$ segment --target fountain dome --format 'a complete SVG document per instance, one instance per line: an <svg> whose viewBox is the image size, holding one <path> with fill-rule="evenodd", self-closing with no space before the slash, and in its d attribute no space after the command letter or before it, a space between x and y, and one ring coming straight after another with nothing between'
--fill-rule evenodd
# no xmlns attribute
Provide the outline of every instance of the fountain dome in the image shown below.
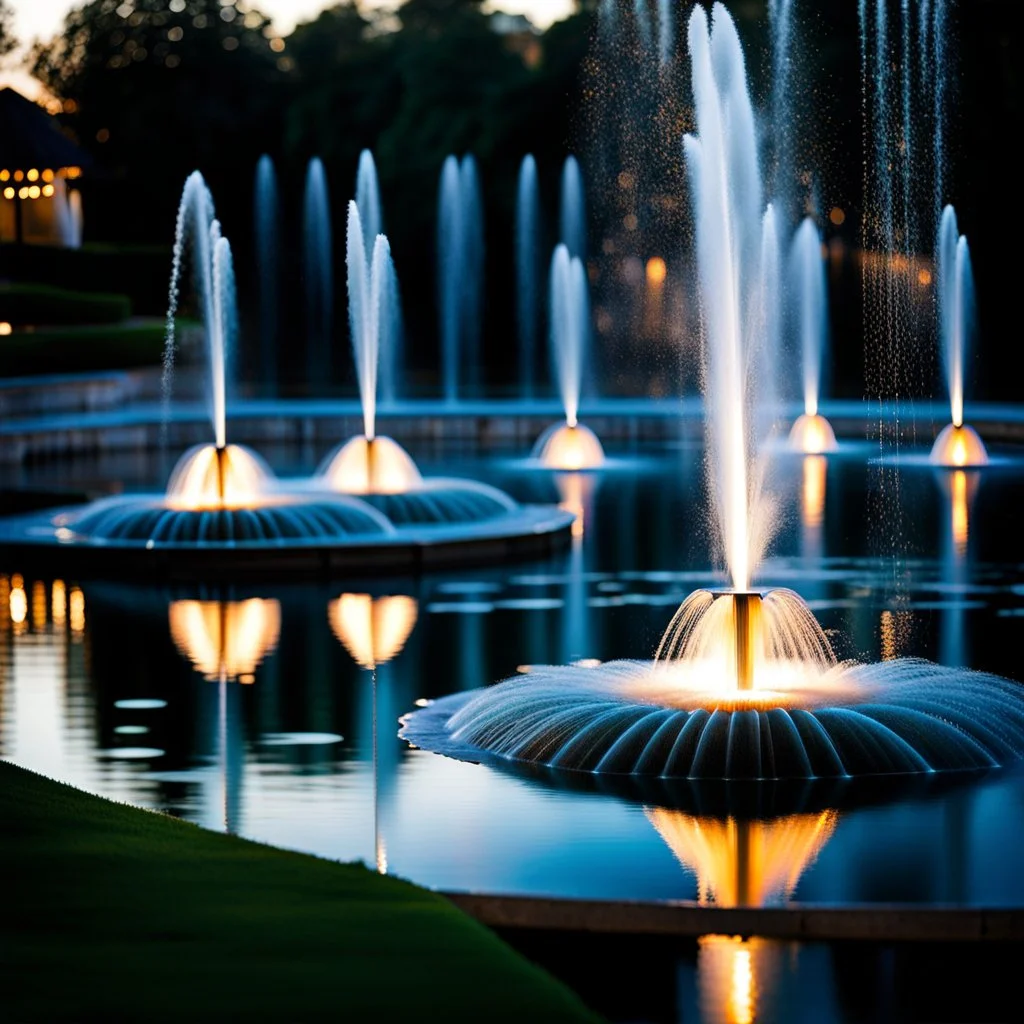
<svg viewBox="0 0 1024 1024"><path fill-rule="evenodd" d="M790 447L799 452L813 455L836 451L837 443L834 431L828 420L820 414L804 413L797 418L790 431L789 438Z"/></svg>
<svg viewBox="0 0 1024 1024"><path fill-rule="evenodd" d="M588 470L600 468L605 463L605 454L600 441L590 428L577 422L549 426L540 436L534 446L532 457L538 460L547 468L566 471Z"/></svg>
<svg viewBox="0 0 1024 1024"><path fill-rule="evenodd" d="M950 423L938 435L931 450L930 460L934 465L953 468L967 468L987 466L989 460L986 447L978 434L970 425Z"/></svg>

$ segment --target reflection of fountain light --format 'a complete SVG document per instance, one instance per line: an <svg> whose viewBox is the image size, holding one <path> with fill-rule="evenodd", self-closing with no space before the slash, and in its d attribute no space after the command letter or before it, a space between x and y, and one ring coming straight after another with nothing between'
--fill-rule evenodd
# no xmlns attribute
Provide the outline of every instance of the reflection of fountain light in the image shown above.
<svg viewBox="0 0 1024 1024"><path fill-rule="evenodd" d="M540 437L534 446L533 457L541 461L547 468L571 471L600 468L604 463L605 457L602 445L594 433L585 425L574 422L549 427Z"/></svg>
<svg viewBox="0 0 1024 1024"><path fill-rule="evenodd" d="M968 540L969 526L969 502L976 487L976 480L968 481L968 474L962 470L955 470L952 475L950 483L951 495L951 529L955 553L959 556L963 556L966 552Z"/></svg>
<svg viewBox="0 0 1024 1024"><path fill-rule="evenodd" d="M806 528L815 529L821 526L823 521L826 487L827 461L822 455L808 455L803 460L802 502L803 522Z"/></svg>
<svg viewBox="0 0 1024 1024"><path fill-rule="evenodd" d="M942 430L936 439L931 452L930 459L933 464L950 467L974 467L983 466L988 463L987 451L980 437L972 427L964 424L951 423Z"/></svg>
<svg viewBox="0 0 1024 1024"><path fill-rule="evenodd" d="M789 444L795 450L812 455L834 451L838 447L833 429L827 419L815 412L808 412L798 417L791 429L789 436Z"/></svg>
<svg viewBox="0 0 1024 1024"><path fill-rule="evenodd" d="M69 595L69 622L71 629L74 634L81 634L85 628L85 602L83 592L77 587L73 587Z"/></svg>
<svg viewBox="0 0 1024 1024"><path fill-rule="evenodd" d="M277 600L255 598L242 601L213 601L181 600L170 602L169 619L171 635L176 647L207 680L237 680L243 683L253 683L255 670L262 661L277 645L280 629L280 605Z"/></svg>
<svg viewBox="0 0 1024 1024"><path fill-rule="evenodd" d="M414 598L404 595L393 595L374 599L369 594L345 593L328 605L328 616L332 631L356 662L364 668L372 669L393 659L403 648L417 621L417 603Z"/></svg>
<svg viewBox="0 0 1024 1024"><path fill-rule="evenodd" d="M32 588L31 615L32 629L38 632L45 629L47 617L46 585L40 580L36 580Z"/></svg>
<svg viewBox="0 0 1024 1024"><path fill-rule="evenodd" d="M10 591L8 602L11 621L16 628L24 626L28 611L28 604L23 577L19 574L14 574L11 578Z"/></svg>
<svg viewBox="0 0 1024 1024"><path fill-rule="evenodd" d="M559 507L575 516L571 529L572 538L580 538L584 535L586 518L586 508L593 494L594 482L592 477L574 472L557 473L556 484L560 498Z"/></svg>
<svg viewBox="0 0 1024 1024"><path fill-rule="evenodd" d="M799 879L831 838L838 822L838 813L828 809L818 814L802 814L762 821L695 817L679 812L656 808L646 810L647 817L682 865L697 876L699 903L725 907L762 906L792 897Z"/></svg>
<svg viewBox="0 0 1024 1024"><path fill-rule="evenodd" d="M393 494L405 492L418 486L423 480L410 456L392 438L377 436L369 440L364 436L356 436L330 454L319 472L334 490L352 494Z"/></svg>
<svg viewBox="0 0 1024 1024"><path fill-rule="evenodd" d="M173 471L167 487L167 496L172 507L185 510L195 510L248 507L257 503L271 473L261 458L249 449L236 445L221 447L202 445L190 449L179 460Z"/></svg>
<svg viewBox="0 0 1024 1024"><path fill-rule="evenodd" d="M66 619L66 591L64 581L57 579L53 581L51 591L51 617L54 625L63 626Z"/></svg>
<svg viewBox="0 0 1024 1024"><path fill-rule="evenodd" d="M757 938L744 939L737 936L709 935L698 939L698 981L703 1019L721 1024L752 1024L757 1018L765 974L771 971L773 965L765 961L772 959L773 947Z"/></svg>

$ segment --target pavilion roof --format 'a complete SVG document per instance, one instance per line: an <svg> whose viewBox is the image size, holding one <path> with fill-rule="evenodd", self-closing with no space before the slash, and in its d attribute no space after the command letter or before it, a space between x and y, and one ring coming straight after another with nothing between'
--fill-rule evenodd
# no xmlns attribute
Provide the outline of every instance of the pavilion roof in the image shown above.
<svg viewBox="0 0 1024 1024"><path fill-rule="evenodd" d="M66 167L86 167L92 162L87 153L63 133L54 117L10 87L0 88L0 169L15 170L42 169L47 168L55 170Z"/></svg>

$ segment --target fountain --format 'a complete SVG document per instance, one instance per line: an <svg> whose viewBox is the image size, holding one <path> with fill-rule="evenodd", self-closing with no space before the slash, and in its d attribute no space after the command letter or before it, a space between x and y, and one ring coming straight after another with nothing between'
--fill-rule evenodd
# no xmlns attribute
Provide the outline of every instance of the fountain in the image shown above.
<svg viewBox="0 0 1024 1024"><path fill-rule="evenodd" d="M582 177L578 162L571 154L564 162L561 181L560 224L560 241L567 247L570 256L585 261L587 232L585 203Z"/></svg>
<svg viewBox="0 0 1024 1024"><path fill-rule="evenodd" d="M164 494L132 494L98 500L83 507L9 518L0 523L0 549L31 549L35 558L45 559L48 551L61 566L74 560L109 573L163 573L184 577L258 569L292 573L320 572L326 565L404 565L549 549L555 539L568 533L574 517L555 507L519 505L503 492L473 481L424 479L400 446L376 433L377 369L382 338L394 337L384 326L393 315L397 297L386 237L378 235L370 261L363 250L363 230L356 205L352 204L348 230L350 318L364 413L364 433L331 455L317 478L280 482L257 453L227 441L226 370L237 325L230 243L221 234L209 192L198 171L187 179L178 216L170 296L164 374L165 395L169 400L175 354L175 322L182 274L189 256L205 335L208 411L213 443L192 447L177 461Z"/></svg>
<svg viewBox="0 0 1024 1024"><path fill-rule="evenodd" d="M369 260L364 247L364 231L357 202L349 202L347 248L349 315L363 417L364 433L345 442L328 455L316 474L320 485L336 492L360 496L396 523L426 525L464 524L500 519L517 514L519 505L498 489L468 480L423 479L411 457L393 439L377 434L376 423L378 367L387 338L393 335L385 327L393 321L395 289L387 284L394 274L387 237L378 234Z"/></svg>
<svg viewBox="0 0 1024 1024"><path fill-rule="evenodd" d="M259 293L259 317L261 368L264 385L273 387L277 378L276 352L278 323L278 272L279 224L279 198L275 168L271 158L264 154L258 161L256 173L254 213L254 242Z"/></svg>
<svg viewBox="0 0 1024 1024"><path fill-rule="evenodd" d="M764 443L771 438L774 265L774 221L770 207L763 211L754 122L739 37L726 7L716 2L710 27L705 9L695 6L688 30L698 135L685 138L686 158L694 184L699 288L704 324L709 476L719 538L732 588L724 591L699 590L682 602L652 662L626 661L542 668L482 690L445 697L403 719L403 736L415 745L465 759L522 762L573 772L691 780L845 779L849 777L980 770L1024 757L1024 689L999 677L907 659L872 664L838 663L827 637L803 600L790 590L757 590L751 585L772 531L774 504L765 487Z"/></svg>
<svg viewBox="0 0 1024 1024"><path fill-rule="evenodd" d="M548 468L570 471L599 468L604 462L603 448L595 434L577 420L589 329L589 303L585 270L579 257L571 257L566 244L559 244L553 253L550 276L550 347L554 374L558 384L565 414L565 423L550 426L536 442L532 456Z"/></svg>
<svg viewBox="0 0 1024 1024"><path fill-rule="evenodd" d="M303 271L306 295L306 319L308 354L308 378L309 382L330 380L330 344L333 327L333 297L334 289L331 214L324 166L319 158L315 157L308 164L304 196Z"/></svg>
<svg viewBox="0 0 1024 1024"><path fill-rule="evenodd" d="M941 219L937 251L937 273L939 332L944 372L949 393L952 422L941 431L934 443L930 458L935 465L961 468L982 466L988 464L988 456L983 442L975 430L964 422L964 379L968 348L975 327L974 286L969 249L966 237L959 234L956 215L952 206L946 206Z"/></svg>
<svg viewBox="0 0 1024 1024"><path fill-rule="evenodd" d="M831 425L818 411L821 386L823 357L827 349L828 333L828 300L821 238L813 219L808 217L801 224L794 238L790 255L790 282L794 305L792 315L801 343L804 411L791 428L789 442L794 449L809 455L815 455L836 450L836 438Z"/></svg>
<svg viewBox="0 0 1024 1024"><path fill-rule="evenodd" d="M521 163L518 181L515 236L516 264L517 321L520 345L520 389L523 398L530 399L534 396L536 351L540 302L538 279L538 270L541 226L536 163L532 154L527 154Z"/></svg>
<svg viewBox="0 0 1024 1024"><path fill-rule="evenodd" d="M456 402L459 396L460 364L471 382L478 369L482 305L482 276L484 255L483 220L478 173L473 155L467 154L459 161L453 154L447 157L443 166L439 185L437 241L438 247L438 302L442 360L443 393L447 402Z"/></svg>

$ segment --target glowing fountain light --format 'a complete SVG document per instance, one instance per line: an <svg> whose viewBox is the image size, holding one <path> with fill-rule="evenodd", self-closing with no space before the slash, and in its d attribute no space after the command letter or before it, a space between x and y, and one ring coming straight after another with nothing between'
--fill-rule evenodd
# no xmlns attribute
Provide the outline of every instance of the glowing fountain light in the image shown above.
<svg viewBox="0 0 1024 1024"><path fill-rule="evenodd" d="M253 598L241 601L195 600L176 600L169 604L169 622L172 639L176 647L206 679L213 681L239 681L243 683L253 683L258 665L277 647L281 618L280 605L277 600Z"/></svg>
<svg viewBox="0 0 1024 1024"><path fill-rule="evenodd" d="M933 446L930 458L935 465L963 468L983 466L988 463L988 455L982 440L974 429L964 423L964 375L969 343L975 328L974 283L969 249L966 237L959 234L955 210L947 205L942 214L938 241L937 272L939 331L944 371L949 393L952 422L940 432Z"/></svg>
<svg viewBox="0 0 1024 1024"><path fill-rule="evenodd" d="M589 332L589 303L585 270L579 257L571 256L566 244L559 244L553 254L550 275L550 346L553 367L565 411L565 423L553 425L542 434L534 446L533 456L548 468L569 471L599 468L604 462L604 451L596 435L587 427L577 422L584 364Z"/></svg>
<svg viewBox="0 0 1024 1024"><path fill-rule="evenodd" d="M809 779L987 769L1024 757L1024 687L998 677L906 658L868 665L837 662L831 644L806 603L790 590L757 591L751 584L773 529L774 504L763 483L773 429L775 348L778 338L776 233L770 206L763 217L755 125L739 38L728 10L716 2L710 32L705 8L696 5L688 25L698 137L686 137L686 156L694 181L700 290L703 317L710 487L731 590L695 592L678 608L653 661L611 661L596 665L547 666L479 690L444 697L404 717L402 736L417 746L469 760L519 761L559 770L666 779L717 780Z"/></svg>
<svg viewBox="0 0 1024 1024"><path fill-rule="evenodd" d="M352 200L348 208L347 251L349 318L363 417L364 434L350 439L327 457L319 473L332 489L353 494L398 494L420 485L421 477L410 456L393 439L376 435L377 386L382 344L392 337L390 326L394 271L387 237L381 234L376 235L371 255L367 256L359 206Z"/></svg>
<svg viewBox="0 0 1024 1024"><path fill-rule="evenodd" d="M822 364L828 341L828 306L827 287L821 237L813 219L808 217L803 222L795 235L790 254L790 284L794 302L793 316L801 342L804 412L793 424L789 440L791 448L807 454L819 454L834 451L837 446L834 432L828 420L818 412L822 378Z"/></svg>
<svg viewBox="0 0 1024 1024"><path fill-rule="evenodd" d="M332 631L357 664L366 669L371 670L390 661L402 651L416 623L418 610L416 599L405 595L391 595L377 598L365 593L344 593L328 605L328 618Z"/></svg>

